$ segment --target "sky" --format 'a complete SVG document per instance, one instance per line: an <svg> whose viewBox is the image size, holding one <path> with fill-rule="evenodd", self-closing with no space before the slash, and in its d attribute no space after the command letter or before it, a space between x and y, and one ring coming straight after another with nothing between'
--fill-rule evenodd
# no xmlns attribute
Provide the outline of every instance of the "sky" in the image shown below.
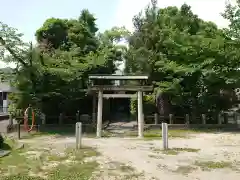
<svg viewBox="0 0 240 180"><path fill-rule="evenodd" d="M125 26L128 30L133 30L132 21L133 16L145 8L149 4L150 0L60 0L43 0L39 1L27 0L0 0L1 7L0 16L0 21L12 27L17 28L20 32L24 34L23 41L35 41L34 32L41 27L45 20L52 17L61 18L77 18L79 15L82 9L87 9L97 17L97 24L100 31L103 31L114 26ZM187 3L192 7L192 11L204 20L215 22L219 27L226 27L227 23L220 15L224 10L226 0L158 0L158 6L162 8L169 6L175 6L180 7L183 3ZM0 67L2 64L0 61Z"/></svg>

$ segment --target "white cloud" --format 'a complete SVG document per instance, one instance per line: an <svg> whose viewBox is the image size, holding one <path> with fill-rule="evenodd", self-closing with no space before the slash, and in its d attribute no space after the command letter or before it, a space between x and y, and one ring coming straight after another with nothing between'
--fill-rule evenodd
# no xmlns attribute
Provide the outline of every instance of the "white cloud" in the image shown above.
<svg viewBox="0 0 240 180"><path fill-rule="evenodd" d="M169 6L175 6L179 7L184 3L186 3L192 7L192 11L204 20L209 21L211 21L215 23L220 27L226 27L228 22L221 17L220 13L224 11L225 5L226 0L160 0L158 1L158 5L161 9L162 8ZM128 30L133 30L132 20L133 16L137 14L147 6L150 2L150 0L119 0L119 3L118 8L115 15L115 25L118 26L125 26Z"/></svg>

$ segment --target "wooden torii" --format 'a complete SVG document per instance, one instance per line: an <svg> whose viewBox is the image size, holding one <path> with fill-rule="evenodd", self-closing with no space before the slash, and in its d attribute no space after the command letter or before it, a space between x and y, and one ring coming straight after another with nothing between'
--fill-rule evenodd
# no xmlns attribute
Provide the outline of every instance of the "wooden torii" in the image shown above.
<svg viewBox="0 0 240 180"><path fill-rule="evenodd" d="M97 137L101 137L102 133L102 118L103 102L103 98L130 98L135 97L137 96L138 104L138 137L141 138L143 137L144 124L143 113L143 92L152 91L154 86L146 85L148 78L148 76L142 75L138 76L134 75L101 75L95 74L93 75L89 75L89 79L90 83L88 89L90 91L96 92L98 96L97 111L97 130L96 135ZM137 81L137 85L130 85L125 82L130 80L131 81ZM108 82L111 81L115 81L113 82L119 81L120 83L118 85L114 85ZM104 91L113 91L118 93L107 94L104 94ZM137 92L137 95L135 94L125 94L126 91L133 92ZM95 105L93 105L93 120L95 116ZM125 81L121 83L120 81ZM92 103L95 103L95 99L94 102Z"/></svg>

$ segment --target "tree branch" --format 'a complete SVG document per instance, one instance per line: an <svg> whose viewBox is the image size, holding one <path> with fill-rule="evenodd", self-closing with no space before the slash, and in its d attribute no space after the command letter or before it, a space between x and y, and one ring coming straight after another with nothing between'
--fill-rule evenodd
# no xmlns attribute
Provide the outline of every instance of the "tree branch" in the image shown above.
<svg viewBox="0 0 240 180"><path fill-rule="evenodd" d="M0 38L0 42L12 56L20 62L23 66L27 67L28 65L28 64L24 62L24 60L15 53L12 49L7 46L3 38L1 36Z"/></svg>

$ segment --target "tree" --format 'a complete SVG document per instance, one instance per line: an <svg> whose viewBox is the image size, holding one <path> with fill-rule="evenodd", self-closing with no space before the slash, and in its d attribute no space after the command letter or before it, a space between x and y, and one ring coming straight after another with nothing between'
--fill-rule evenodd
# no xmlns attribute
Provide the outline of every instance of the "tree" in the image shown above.
<svg viewBox="0 0 240 180"><path fill-rule="evenodd" d="M116 61L121 60L124 47L114 44L122 37L121 33L126 33L123 29L119 30L116 28L105 32L101 34L96 34L97 28L95 22L95 17L86 10L83 10L78 19L65 19L53 18L47 19L43 25L36 32L37 45L27 44L23 43L21 39L21 34L18 34L16 29L11 28L6 25L2 24L2 30L1 41L4 52L8 51L8 56L2 54L1 58L6 61L11 61L17 63L16 74L14 77L14 86L21 92L12 94L11 99L13 103L11 107L18 108L25 108L30 103L47 115L53 115L58 116L61 111L70 114L75 114L78 109L83 113L90 113L92 109L91 106L92 101L90 101L86 91L88 83L88 74L95 73L112 74L116 69Z"/></svg>
<svg viewBox="0 0 240 180"><path fill-rule="evenodd" d="M229 1L227 2L224 13L222 13L222 15L225 19L229 21L229 25L228 28L225 29L226 34L231 38L236 39L234 40L239 40L240 38L240 6L240 1L238 0L236 1L236 5L231 4Z"/></svg>
<svg viewBox="0 0 240 180"><path fill-rule="evenodd" d="M238 46L234 41L227 37L224 31L220 29L213 23L203 21L196 15L192 13L190 5L183 4L179 10L177 7L169 7L161 9L156 6L157 2L152 0L152 4L146 8L144 12L134 17L133 21L135 30L129 40L129 49L126 59L126 72L133 73L141 73L150 74L150 79L154 81L155 91L153 95L167 93L170 99L171 106L172 111L178 114L191 112L194 117L199 113L211 111L218 112L232 106L233 101L225 97L221 94L221 90L228 91L232 91L239 81L239 72L237 69L239 66L239 57ZM168 104L166 102L160 104ZM165 109L166 112L171 111Z"/></svg>

